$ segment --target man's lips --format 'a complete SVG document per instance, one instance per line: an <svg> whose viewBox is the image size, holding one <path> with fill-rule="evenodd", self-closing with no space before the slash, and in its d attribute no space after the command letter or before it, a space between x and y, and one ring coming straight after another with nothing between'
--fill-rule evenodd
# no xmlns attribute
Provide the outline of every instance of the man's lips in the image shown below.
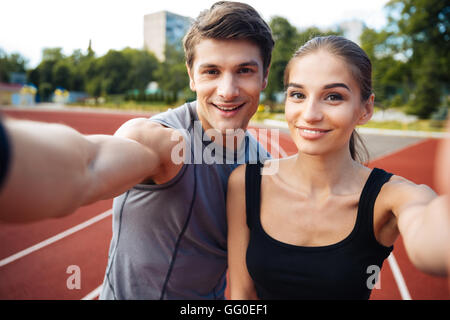
<svg viewBox="0 0 450 320"><path fill-rule="evenodd" d="M242 107L246 103L236 104L218 104L210 103L214 106L220 110L225 112L229 112L234 111Z"/></svg>

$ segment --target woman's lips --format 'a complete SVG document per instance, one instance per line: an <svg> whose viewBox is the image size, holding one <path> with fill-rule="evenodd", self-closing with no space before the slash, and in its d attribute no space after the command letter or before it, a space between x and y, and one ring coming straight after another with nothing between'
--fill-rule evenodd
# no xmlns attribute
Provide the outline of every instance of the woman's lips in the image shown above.
<svg viewBox="0 0 450 320"><path fill-rule="evenodd" d="M301 137L308 140L313 140L318 139L322 137L332 130L317 128L305 127L299 126L295 126L298 131Z"/></svg>

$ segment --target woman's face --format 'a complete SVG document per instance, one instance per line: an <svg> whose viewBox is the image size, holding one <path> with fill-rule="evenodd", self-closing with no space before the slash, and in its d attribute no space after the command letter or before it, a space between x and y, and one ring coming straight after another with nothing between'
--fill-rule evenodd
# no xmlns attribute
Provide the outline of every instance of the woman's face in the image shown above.
<svg viewBox="0 0 450 320"><path fill-rule="evenodd" d="M373 110L373 94L366 102L361 102L360 87L351 73L349 65L341 58L334 55L325 50L320 50L299 58L292 61L287 87L285 109L285 114L292 138L298 148L299 152L312 155L325 155L344 150L349 150L349 142L354 126L366 123L371 117Z"/></svg>

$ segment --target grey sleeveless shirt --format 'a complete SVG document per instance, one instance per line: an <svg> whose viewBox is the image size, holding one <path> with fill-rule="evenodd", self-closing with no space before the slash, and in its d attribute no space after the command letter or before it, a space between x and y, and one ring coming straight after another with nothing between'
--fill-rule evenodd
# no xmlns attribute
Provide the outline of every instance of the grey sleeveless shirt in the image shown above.
<svg viewBox="0 0 450 320"><path fill-rule="evenodd" d="M264 160L269 157L268 153L249 133L245 133L245 143L241 144L240 152L233 152L229 161L230 155L212 142L205 141L204 134L197 116L196 101L155 116L149 119L167 127L180 129L189 142L190 150L180 171L172 180L164 184L139 184L113 200L113 235L110 246L108 262L100 299L224 299L224 292L226 285L227 251L226 192L229 175L239 164ZM217 161L213 163L198 158L202 151L205 155L211 153Z"/></svg>

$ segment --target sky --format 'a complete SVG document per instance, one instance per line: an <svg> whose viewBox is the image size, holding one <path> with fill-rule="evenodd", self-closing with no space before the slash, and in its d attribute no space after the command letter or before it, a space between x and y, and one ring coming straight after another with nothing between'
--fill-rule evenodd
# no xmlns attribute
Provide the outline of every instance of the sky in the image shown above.
<svg viewBox="0 0 450 320"><path fill-rule="evenodd" d="M28 68L37 67L42 57L42 48L62 47L64 54L69 55L77 48L85 52L91 39L92 47L98 56L104 55L110 49L120 50L126 47L143 48L143 15L164 10L194 18L203 10L210 7L217 0L73 0L0 0L0 48L9 54L17 52L26 58ZM335 25L340 22L355 19L362 20L367 26L378 30L387 23L384 7L388 0L372 0L368 1L350 0L240 0L252 5L267 22L274 16L281 16L288 19L291 24L299 28L314 26L326 28Z"/></svg>

